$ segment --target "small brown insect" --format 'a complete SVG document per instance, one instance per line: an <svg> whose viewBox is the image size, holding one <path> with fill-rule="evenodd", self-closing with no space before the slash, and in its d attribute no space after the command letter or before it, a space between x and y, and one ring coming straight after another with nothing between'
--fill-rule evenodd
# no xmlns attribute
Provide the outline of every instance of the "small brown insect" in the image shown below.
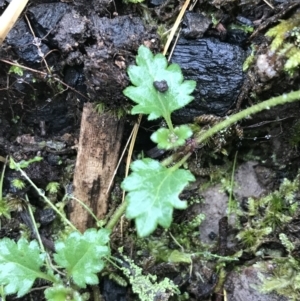
<svg viewBox="0 0 300 301"><path fill-rule="evenodd" d="M223 118L210 114L205 114L194 118L194 121L199 124L205 124L214 125L223 120Z"/></svg>

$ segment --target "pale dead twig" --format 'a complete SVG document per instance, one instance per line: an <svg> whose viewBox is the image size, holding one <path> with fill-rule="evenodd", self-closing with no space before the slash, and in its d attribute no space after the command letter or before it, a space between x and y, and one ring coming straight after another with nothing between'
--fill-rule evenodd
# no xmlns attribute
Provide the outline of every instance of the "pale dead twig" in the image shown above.
<svg viewBox="0 0 300 301"><path fill-rule="evenodd" d="M0 25L1 23L0 30L0 45L1 45L9 32L12 28L28 2L28 0L12 0L0 18Z"/></svg>
<svg viewBox="0 0 300 301"><path fill-rule="evenodd" d="M35 33L28 18L26 14L25 13L25 18L26 20L33 37L34 37L32 43L33 45L37 47L39 56L40 56L46 67L49 74L51 74L51 70L46 60L46 57L53 52L60 51L57 49L53 49L49 51L45 54L42 51L40 47L41 45L42 40L46 39L53 29L53 28L49 30L47 34L43 37L42 38L36 37Z"/></svg>
<svg viewBox="0 0 300 301"><path fill-rule="evenodd" d="M109 184L107 189L106 194L108 194L110 190L113 183L114 178L120 165L122 161L126 151L129 144L129 143L134 135L136 136L136 132L134 131L135 127L132 130L130 135L127 141L119 160L115 169L111 180ZM127 169L129 166L126 165L126 172L128 172ZM137 123L140 124L140 118L139 119ZM139 118L140 116L141 116L140 114Z"/></svg>
<svg viewBox="0 0 300 301"><path fill-rule="evenodd" d="M190 0L186 0L174 24L169 37L165 45L163 52L164 56L166 54L168 50L172 40L180 24L184 14L187 9L188 6L190 2Z"/></svg>
<svg viewBox="0 0 300 301"><path fill-rule="evenodd" d="M41 39L37 37L36 37L35 33L32 28L31 24L26 14L25 13L25 18L26 20L32 35L34 38L32 44L37 47L39 56L40 56L46 67L49 74L51 74L51 72L47 62L44 57L46 57L45 56L44 52L43 54L40 47L41 43Z"/></svg>
<svg viewBox="0 0 300 301"><path fill-rule="evenodd" d="M263 0L266 4L274 10L274 6L266 0Z"/></svg>

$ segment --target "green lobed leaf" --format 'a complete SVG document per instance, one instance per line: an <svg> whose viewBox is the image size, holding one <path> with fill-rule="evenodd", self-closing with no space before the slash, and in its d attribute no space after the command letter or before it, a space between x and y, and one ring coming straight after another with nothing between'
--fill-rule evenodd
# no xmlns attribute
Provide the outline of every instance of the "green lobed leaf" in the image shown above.
<svg viewBox="0 0 300 301"><path fill-rule="evenodd" d="M101 229L98 231L95 229L89 229L83 233L73 232L62 242L58 242L55 244L56 254L54 254L54 258L57 264L66 269L68 276L72 278L75 284L76 284L81 288L85 288L87 283L93 285L99 282L97 275L104 267L104 262L102 258L110 254L110 250L107 244L109 241L109 231L105 229Z"/></svg>
<svg viewBox="0 0 300 301"><path fill-rule="evenodd" d="M0 241L0 285L5 285L5 294L10 294L17 293L18 298L24 295L31 289L36 278L45 278L45 274L41 272L41 268L44 264L45 256L46 255L42 254L36 241L32 241L29 243L26 239L22 238L16 243L8 238L5 238Z"/></svg>
<svg viewBox="0 0 300 301"><path fill-rule="evenodd" d="M189 95L195 90L196 82L191 80L184 80L181 70L178 64L172 64L168 66L168 63L166 59L161 53L154 56L148 48L143 45L139 47L136 59L137 66L130 66L128 69L128 74L131 81L134 86L127 87L123 92L126 96L136 103L138 104L132 108L132 114L149 114L148 119L151 120L161 117L168 118L172 112L184 106L193 100L193 96ZM158 91L153 85L155 81L166 81L168 86L167 91L163 92Z"/></svg>
<svg viewBox="0 0 300 301"><path fill-rule="evenodd" d="M16 74L20 76L23 76L23 69L21 67L17 66L11 66L8 72L9 74L12 73Z"/></svg>
<svg viewBox="0 0 300 301"><path fill-rule="evenodd" d="M76 291L75 291L70 287L66 287L62 285L58 285L46 289L45 292L45 296L48 301L67 301L65 300L72 301L81 301L88 300L82 296Z"/></svg>
<svg viewBox="0 0 300 301"><path fill-rule="evenodd" d="M191 129L186 125L180 125L182 126L175 127L173 132L169 129L165 128L161 128L159 129L151 135L151 140L159 145L156 146L161 149L165 149L168 150L176 148L176 147L184 145L185 141L190 137L191 137L193 133Z"/></svg>
<svg viewBox="0 0 300 301"><path fill-rule="evenodd" d="M130 219L135 219L138 235L142 237L149 235L156 229L158 224L165 228L169 227L172 221L172 217L173 209L184 209L188 206L185 201L181 201L178 196L185 186L191 181L195 180L194 176L188 170L167 168L162 165L157 161L152 159L146 158L147 159L137 160L131 164L132 173L123 181L121 185L124 190L129 192L126 197L128 204L126 211L126 217Z"/></svg>
<svg viewBox="0 0 300 301"><path fill-rule="evenodd" d="M13 169L26 168L32 163L42 161L43 159L42 157L36 156L34 158L27 160L22 160L19 162L18 163L14 161L12 157L10 157L10 161L9 165L10 169Z"/></svg>
<svg viewBox="0 0 300 301"><path fill-rule="evenodd" d="M170 254L168 258L168 262L175 263L186 263L191 264L192 262L192 258L191 254L185 253L177 250L173 250Z"/></svg>

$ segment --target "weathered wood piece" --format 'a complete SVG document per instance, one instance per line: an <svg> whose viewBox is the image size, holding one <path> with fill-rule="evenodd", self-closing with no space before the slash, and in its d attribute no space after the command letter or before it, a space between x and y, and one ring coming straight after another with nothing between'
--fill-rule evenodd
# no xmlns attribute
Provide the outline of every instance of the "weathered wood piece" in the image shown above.
<svg viewBox="0 0 300 301"><path fill-rule="evenodd" d="M104 218L108 207L108 198L107 189L117 164L119 151L123 132L124 122L107 113L99 114L94 110L92 103L86 103L84 106L81 123L79 143L73 183L74 185L74 196L85 203L94 213L99 219ZM71 222L82 232L88 228L95 226L92 218L84 208L77 201L72 201L72 206L70 216Z"/></svg>

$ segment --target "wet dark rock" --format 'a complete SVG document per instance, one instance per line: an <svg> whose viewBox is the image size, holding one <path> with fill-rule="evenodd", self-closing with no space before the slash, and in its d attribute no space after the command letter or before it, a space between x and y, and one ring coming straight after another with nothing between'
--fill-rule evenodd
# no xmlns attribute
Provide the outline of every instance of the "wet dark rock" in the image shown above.
<svg viewBox="0 0 300 301"><path fill-rule="evenodd" d="M35 110L28 111L24 123L29 126L37 132L42 133L43 130L45 130L47 134L52 134L57 133L62 131L67 132L69 127L74 123L74 116L68 113L68 105L63 97L58 97L54 99L49 98L47 99L45 94L41 99L36 102ZM42 129L42 124L45 124L45 129ZM49 97L52 95L50 93Z"/></svg>
<svg viewBox="0 0 300 301"><path fill-rule="evenodd" d="M161 5L167 0L149 0L148 2L148 6L151 7L156 7Z"/></svg>
<svg viewBox="0 0 300 301"><path fill-rule="evenodd" d="M233 29L227 31L226 37L224 41L230 44L234 44L239 46L243 48L245 48L246 44L248 40L249 35L244 31L239 29Z"/></svg>
<svg viewBox="0 0 300 301"><path fill-rule="evenodd" d="M36 211L35 216L37 222L44 226L49 224L54 221L55 217L56 219L56 214L52 208L46 208L41 210L39 209Z"/></svg>
<svg viewBox="0 0 300 301"><path fill-rule="evenodd" d="M242 69L243 63L246 57L246 53L241 47L227 43L222 42L215 38L206 38L194 40L188 40L181 37L176 46L172 58L172 63L178 63L182 69L185 79L192 79L197 81L196 89L193 94L195 98L193 102L184 108L177 111L173 114L173 120L178 123L182 123L191 122L194 117L204 114L214 114L220 116L224 116L228 110L232 107L236 100L244 80L244 75Z"/></svg>
<svg viewBox="0 0 300 301"><path fill-rule="evenodd" d="M64 15L59 24L56 28L54 34L54 40L57 44L58 48L65 53L69 53L77 49L79 45L84 44L89 35L88 34L88 19L81 16L74 9Z"/></svg>
<svg viewBox="0 0 300 301"><path fill-rule="evenodd" d="M201 38L209 27L210 27L212 23L211 19L207 17L202 14L189 11L187 11L183 19L182 26L182 33L185 38Z"/></svg>
<svg viewBox="0 0 300 301"><path fill-rule="evenodd" d="M15 25L9 33L6 39L7 44L11 46L20 59L24 60L27 64L31 64L29 65L40 63L42 60L42 56L49 52L49 47L41 41L34 38L30 31L28 26L25 21L21 19Z"/></svg>
<svg viewBox="0 0 300 301"><path fill-rule="evenodd" d="M85 76L83 70L83 66L67 66L64 71L64 82L70 86L74 88L83 95L86 95L87 91L87 88L85 82ZM87 99L81 96L82 95L77 95L77 98L82 102L86 102Z"/></svg>
<svg viewBox="0 0 300 301"><path fill-rule="evenodd" d="M102 294L105 300L106 301L125 301L127 300L126 296L127 294L127 288L119 285L115 282L111 280L106 277L104 277L101 284L102 290Z"/></svg>
<svg viewBox="0 0 300 301"><path fill-rule="evenodd" d="M254 26L253 22L247 18L244 17L240 15L239 14L236 18L236 19L238 22L239 23L243 25L250 26Z"/></svg>
<svg viewBox="0 0 300 301"><path fill-rule="evenodd" d="M17 54L28 65L34 64L35 68L45 65L42 57L51 52L46 59L53 73L49 78L45 75L42 81L30 78L18 78L13 87L23 95L30 95L35 100L34 108L24 114L14 107L14 113L22 118L26 125L34 129L35 134L39 130L40 124L44 122L47 135L52 134L62 130L66 130L74 121L73 117L74 109L70 109L70 105L80 102L85 102L89 98L93 101L101 101L109 105L111 109L118 109L130 103L122 92L129 82L126 72L128 65L134 62L137 49L143 43L152 49L158 51L159 40L154 28L147 29L140 18L125 16L113 18L100 17L97 13L97 8L91 8L91 2L99 8L104 5L104 1L93 1L83 3L89 10L82 9L83 2L79 0L71 4L61 3L36 4L29 8L28 14L30 22L36 37L32 35L27 23L21 18L7 37L7 42ZM64 93L57 80L62 73L64 76L63 81L74 89ZM60 63L49 58L53 55L55 59L60 58ZM78 93L73 93L75 89Z"/></svg>
<svg viewBox="0 0 300 301"><path fill-rule="evenodd" d="M153 35L149 37L145 26L140 18L127 16L121 16L113 19L105 18L99 18L98 16L94 15L91 20L92 24L92 33L96 38L98 42L102 42L104 45L99 49L104 49L111 45L117 48L126 48L127 51L132 50L136 50L141 45L143 41L146 41L151 38L157 38L157 36Z"/></svg>
<svg viewBox="0 0 300 301"><path fill-rule="evenodd" d="M35 31L36 36L42 38L50 33L51 37L51 32L55 27L61 19L69 10L69 6L65 3L53 3L41 4L33 6L28 9L30 19L32 22L32 26Z"/></svg>
<svg viewBox="0 0 300 301"><path fill-rule="evenodd" d="M113 11L114 13L115 7L115 2L110 0L88 0L90 1L82 0L73 0L73 2L78 9L79 10L86 14L90 14L88 13L93 12L101 16L106 16L111 18Z"/></svg>
<svg viewBox="0 0 300 301"><path fill-rule="evenodd" d="M74 131L74 126L80 118L81 103L85 101L90 97L92 101L102 101L113 109L123 108L130 103L122 92L129 82L126 72L128 65L134 63L138 47L143 43L158 52L159 40L154 28L147 29L141 19L129 16L119 17L112 19L96 15L96 10L91 8L91 4L98 1L77 1L70 3L55 3L41 4L36 0L28 9L28 16L36 38L32 34L25 18L20 19L8 35L6 42L9 47L2 52L6 58L9 50L10 59L18 58L19 62L34 69L39 72L24 71L22 76L11 72L8 76L9 65L1 63L1 74L5 80L1 84L0 98L4 104L0 115L1 129L0 149L23 158L23 154L18 151L19 145L13 143L17 136L28 133L40 136L56 135ZM53 74L49 74L42 57L50 52L45 59ZM23 145L23 153L34 152L33 148ZM83 4L90 9L85 11L81 9ZM3 115L8 125L4 127ZM104 0L98 3L98 7L104 4ZM70 88L63 86L61 82L65 82ZM6 89L9 80L10 89ZM11 137L8 142L6 136Z"/></svg>
<svg viewBox="0 0 300 301"><path fill-rule="evenodd" d="M157 49L159 39L154 29L147 29L140 18L128 16L124 16L113 18L100 17L95 14L90 12L89 18L82 16L73 8L70 12L66 13L61 20L55 30L54 35L54 39L57 46L63 54L65 64L71 65L71 67L65 67L65 81L71 86L83 94L86 94L84 90L86 85L90 100L103 102L109 105L113 109L118 109L128 103L122 92L129 82L126 72L128 65L134 61L134 57L138 48L141 44L145 43L153 49Z"/></svg>
<svg viewBox="0 0 300 301"><path fill-rule="evenodd" d="M259 280L259 273L263 272L257 267L255 266L249 266L247 267L243 267L238 271L233 271L228 274L227 275L224 287L227 292L227 296L228 300L235 301L287 301L287 298L283 296L280 296L274 293L266 294L259 292L259 288L262 283L260 279ZM265 275L266 278L269 275Z"/></svg>

